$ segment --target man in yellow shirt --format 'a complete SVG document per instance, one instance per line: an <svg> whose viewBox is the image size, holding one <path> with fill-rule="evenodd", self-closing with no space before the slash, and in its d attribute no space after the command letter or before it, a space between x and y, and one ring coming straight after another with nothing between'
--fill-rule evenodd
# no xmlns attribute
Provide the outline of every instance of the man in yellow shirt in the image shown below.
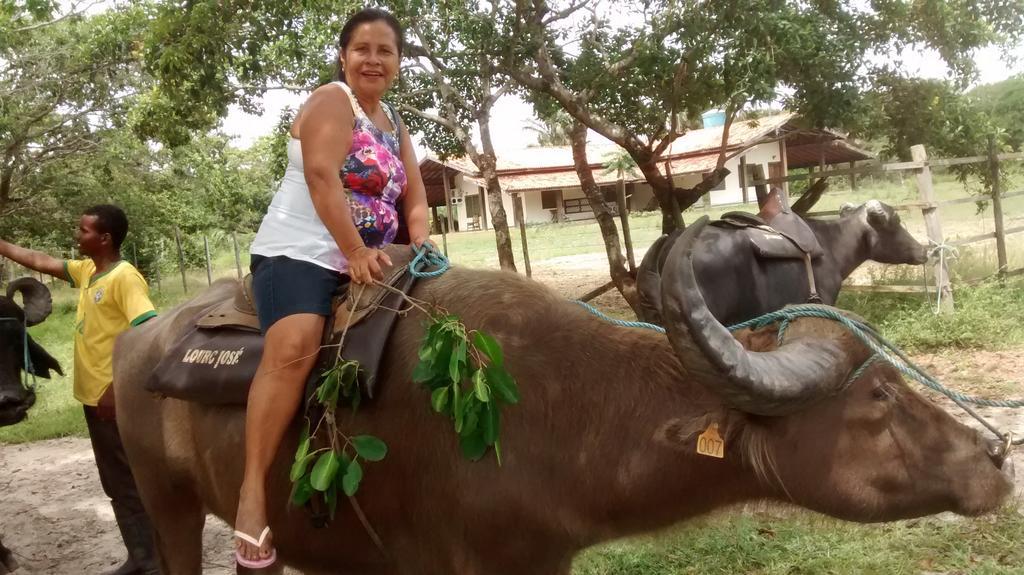
<svg viewBox="0 0 1024 575"><path fill-rule="evenodd" d="M127 234L128 222L123 210L113 205L98 205L86 210L81 217L77 237L80 252L90 259L65 261L0 240L0 254L26 267L65 280L79 290L74 339L74 396L82 403L102 486L110 498L118 526L128 551L128 560L108 575L146 575L158 573L151 525L140 500L117 428L112 380L112 356L115 338L121 333L155 316L156 312L148 296L148 286L139 272L130 263L120 260L120 248Z"/></svg>

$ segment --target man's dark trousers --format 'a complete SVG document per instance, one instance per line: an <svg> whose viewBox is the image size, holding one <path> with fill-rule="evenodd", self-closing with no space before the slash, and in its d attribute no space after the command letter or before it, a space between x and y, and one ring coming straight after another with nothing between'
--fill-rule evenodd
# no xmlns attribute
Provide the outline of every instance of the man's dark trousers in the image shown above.
<svg viewBox="0 0 1024 575"><path fill-rule="evenodd" d="M85 416L102 487L111 501L116 521L128 552L128 561L113 573L120 575L147 575L159 573L154 544L152 526L140 499L118 430L116 420L101 416L96 407L84 406Z"/></svg>

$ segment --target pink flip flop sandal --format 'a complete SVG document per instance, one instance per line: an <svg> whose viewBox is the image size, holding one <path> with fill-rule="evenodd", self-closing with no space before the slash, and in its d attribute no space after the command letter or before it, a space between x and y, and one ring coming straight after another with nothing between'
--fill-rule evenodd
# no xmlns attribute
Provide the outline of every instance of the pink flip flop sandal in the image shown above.
<svg viewBox="0 0 1024 575"><path fill-rule="evenodd" d="M237 564L249 569L259 570L269 567L275 563L277 555L276 550L272 548L270 556L264 559L256 560L252 560L246 559L237 549L235 552L235 560ZM262 530L259 538L257 539L243 532L236 530L234 532L234 536L261 549L267 537L271 531L269 525Z"/></svg>

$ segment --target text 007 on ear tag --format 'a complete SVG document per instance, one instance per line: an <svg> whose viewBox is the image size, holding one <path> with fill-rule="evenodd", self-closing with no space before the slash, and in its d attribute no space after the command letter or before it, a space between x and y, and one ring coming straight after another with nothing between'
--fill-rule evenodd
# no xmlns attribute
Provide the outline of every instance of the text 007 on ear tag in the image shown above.
<svg viewBox="0 0 1024 575"><path fill-rule="evenodd" d="M724 441L718 431L718 423L713 423L697 438L697 451L699 454L717 458L724 458Z"/></svg>

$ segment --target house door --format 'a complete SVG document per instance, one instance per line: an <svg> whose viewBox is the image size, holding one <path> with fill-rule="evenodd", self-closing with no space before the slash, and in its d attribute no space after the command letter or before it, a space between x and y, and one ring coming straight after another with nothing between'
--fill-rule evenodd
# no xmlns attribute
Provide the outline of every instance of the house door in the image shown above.
<svg viewBox="0 0 1024 575"><path fill-rule="evenodd" d="M464 203L468 230L476 230L480 229L483 221L481 211L480 196L477 194L467 194L464 198Z"/></svg>

